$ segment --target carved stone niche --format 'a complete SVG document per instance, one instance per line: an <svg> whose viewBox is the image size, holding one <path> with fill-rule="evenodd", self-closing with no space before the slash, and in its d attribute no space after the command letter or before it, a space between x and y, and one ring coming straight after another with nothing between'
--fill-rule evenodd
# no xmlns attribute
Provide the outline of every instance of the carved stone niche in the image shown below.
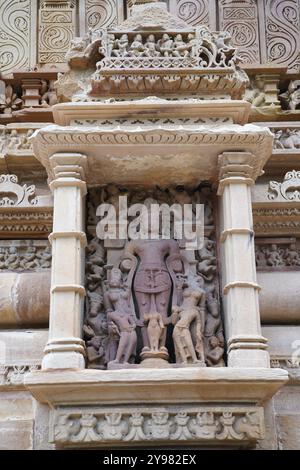
<svg viewBox="0 0 300 470"><path fill-rule="evenodd" d="M287 381L287 372L271 368L265 338L261 336L252 224L250 187L261 173L272 151L273 138L269 130L244 124L250 105L241 101L222 98L240 96L245 84L236 66L237 57L226 36L212 34L201 28L203 36L168 13L159 1L134 8L132 16L116 30L100 31L71 51L74 60L78 52L85 61L83 69L69 58L71 69L58 84L60 94L73 103L54 105L54 118L57 125L38 130L32 138L34 152L47 171L49 183L54 194L53 249L49 335L41 370L26 375L25 384L36 399L52 406L51 439L58 447L115 445L132 446L132 442L147 444L171 443L184 436L189 443L253 445L263 434L261 407ZM201 182L210 182L220 201L219 221L220 233L214 230L211 214L207 213L205 246L197 252L184 250L173 235L170 240L127 240L126 234L115 242L108 240L101 244L96 237L95 209L103 201L115 204L119 194L128 195L129 204L154 201L179 204L209 197L196 189ZM227 368L223 364L222 327L219 306L215 243L219 245L222 296L227 349ZM89 205L87 227L83 218L86 191ZM94 103L86 103L91 100L92 80L95 87ZM221 99L203 100L204 88L206 96ZM82 320L85 309L86 315L82 338ZM224 124L226 116L232 121ZM153 51L143 56L146 49Z"/></svg>
<svg viewBox="0 0 300 470"><path fill-rule="evenodd" d="M209 186L193 190L182 187L163 189L145 190L119 189L114 184L102 188L90 190L88 202L88 229L90 237L87 248L86 265L86 285L87 297L84 330L87 347L88 368L104 369L150 367L224 366L224 337L220 310L212 194ZM204 203L205 235L203 246L197 250L184 250L184 240L162 239L161 234L157 234L161 239L131 240L100 240L95 236L96 224L99 220L95 213L100 202L113 204L118 214L118 198L123 195L127 197L129 208L137 203L143 203L150 208L150 204L177 204L177 211L181 211L184 204L192 204L195 211L197 203ZM171 234L174 227L174 217L171 226Z"/></svg>

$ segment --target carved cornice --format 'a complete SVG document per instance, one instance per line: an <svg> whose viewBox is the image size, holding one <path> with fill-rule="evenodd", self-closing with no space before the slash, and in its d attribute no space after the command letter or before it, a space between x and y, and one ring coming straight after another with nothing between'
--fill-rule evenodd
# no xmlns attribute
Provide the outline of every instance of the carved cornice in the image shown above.
<svg viewBox="0 0 300 470"><path fill-rule="evenodd" d="M241 126L235 125L199 125L196 130L193 126L179 126L175 129L167 125L158 127L150 126L145 130L138 127L134 129L130 126L117 126L111 130L104 127L66 127L52 126L39 130L32 139L35 155L47 170L50 180L54 176L49 163L49 158L53 153L66 152L78 152L88 156L87 184L102 184L106 182L115 182L119 184L130 181L144 181L149 179L149 168L144 164L151 157L151 167L155 175L155 181L162 183L161 177L167 184L175 180L182 183L186 181L191 184L200 179L217 180L217 156L227 150L251 152L255 155L255 161L253 165L253 179L259 176L264 165L268 159L272 149L272 135L267 129L263 129L250 125ZM116 181L112 181L115 175ZM159 172L155 170L160 167Z"/></svg>
<svg viewBox="0 0 300 470"><path fill-rule="evenodd" d="M161 407L157 406L141 407L101 407L85 408L61 407L53 412L50 433L51 442L64 446L79 446L108 444L129 445L133 443L185 442L198 443L239 443L254 442L264 437L263 409L254 407L230 407L226 406L214 407L191 407L179 405L175 407Z"/></svg>

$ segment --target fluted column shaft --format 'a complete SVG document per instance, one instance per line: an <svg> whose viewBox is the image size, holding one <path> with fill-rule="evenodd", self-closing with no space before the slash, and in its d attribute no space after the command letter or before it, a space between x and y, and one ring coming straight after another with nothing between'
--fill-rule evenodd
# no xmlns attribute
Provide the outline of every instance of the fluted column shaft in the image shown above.
<svg viewBox="0 0 300 470"><path fill-rule="evenodd" d="M86 191L85 175L86 157L80 154L72 153L53 154L50 160L54 178L50 184L54 199L53 231L49 237L52 247L52 269L51 282L49 339L45 349L45 353L42 364L42 369L85 368L85 355L84 342L82 338L82 322L85 291L84 286L84 249L86 245L86 236L84 230L84 203Z"/></svg>
<svg viewBox="0 0 300 470"><path fill-rule="evenodd" d="M269 355L267 351L266 339L262 336L261 331L258 294L260 288L257 282L256 274L251 194L251 187L254 183L253 177L255 161L255 156L246 152L226 152L219 156L219 170L220 168L218 193L220 199L222 227L221 238L223 293L223 298L225 317L225 327L228 351L228 367L269 367Z"/></svg>

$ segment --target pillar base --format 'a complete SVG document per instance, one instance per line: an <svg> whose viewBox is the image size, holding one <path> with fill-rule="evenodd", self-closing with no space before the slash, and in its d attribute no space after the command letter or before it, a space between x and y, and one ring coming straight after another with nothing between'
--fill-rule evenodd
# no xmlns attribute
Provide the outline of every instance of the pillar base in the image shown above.
<svg viewBox="0 0 300 470"><path fill-rule="evenodd" d="M85 369L85 361L84 357L81 353L75 352L53 352L45 355L42 361L42 370L49 369Z"/></svg>
<svg viewBox="0 0 300 470"><path fill-rule="evenodd" d="M229 352L228 357L228 367L249 368L270 368L270 359L269 354L266 350L254 349L234 349Z"/></svg>

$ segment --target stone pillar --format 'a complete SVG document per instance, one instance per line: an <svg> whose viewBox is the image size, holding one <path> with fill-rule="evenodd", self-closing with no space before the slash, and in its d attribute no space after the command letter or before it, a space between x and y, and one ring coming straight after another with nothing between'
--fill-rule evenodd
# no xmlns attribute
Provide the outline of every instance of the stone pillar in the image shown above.
<svg viewBox="0 0 300 470"><path fill-rule="evenodd" d="M262 336L261 331L258 297L259 288L256 277L253 225L251 198L251 187L254 183L253 177L256 159L254 155L244 152L226 152L219 156L219 170L220 168L218 194L221 198L221 211L222 227L221 238L223 282L223 297L225 316L225 327L228 351L228 367L270 367L269 356L267 350L267 340Z"/></svg>
<svg viewBox="0 0 300 470"><path fill-rule="evenodd" d="M85 290L83 286L84 282L84 249L86 245L86 236L84 230L84 200L86 192L85 173L86 157L80 154L72 153L60 153L52 155L50 162L54 178L50 184L54 197L53 231L49 238L52 245L52 268L51 285L49 339L45 349L45 355L41 367L45 369L52 368L56 369L71 368L85 368L85 355L84 342L81 337Z"/></svg>

